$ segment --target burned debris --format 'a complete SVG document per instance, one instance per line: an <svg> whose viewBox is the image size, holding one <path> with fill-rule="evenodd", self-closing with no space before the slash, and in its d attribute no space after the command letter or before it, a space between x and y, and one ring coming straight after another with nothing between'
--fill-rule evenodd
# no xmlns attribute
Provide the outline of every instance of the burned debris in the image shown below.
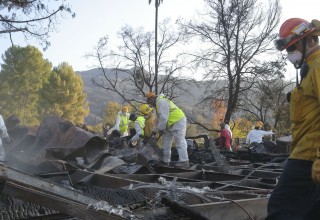
<svg viewBox="0 0 320 220"><path fill-rule="evenodd" d="M0 199L0 219L180 219L263 219L266 215L266 206L269 194L275 186L282 170L282 163L269 162L276 158L286 158L286 154L257 154L249 151L221 152L215 147L214 142L207 137L205 146L189 145L188 150L191 168L179 168L168 165L161 165L152 162L159 160L161 151L152 140L132 148L125 144L120 145L121 138L115 135L115 140L102 138L58 117L51 116L44 119L38 129L19 127L18 122L7 130L14 141L5 145L7 155L6 162L0 165L0 176L2 188ZM178 156L174 148L172 155L173 162Z"/></svg>

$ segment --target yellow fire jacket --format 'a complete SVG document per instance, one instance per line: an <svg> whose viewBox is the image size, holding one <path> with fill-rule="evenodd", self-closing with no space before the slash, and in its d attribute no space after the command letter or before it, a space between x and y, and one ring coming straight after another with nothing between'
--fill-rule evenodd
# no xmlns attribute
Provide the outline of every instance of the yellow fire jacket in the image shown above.
<svg viewBox="0 0 320 220"><path fill-rule="evenodd" d="M302 80L301 85L293 90L290 101L290 112L291 128L293 140L291 147L291 153L290 158L297 159L308 160L312 161L316 159L318 147L320 150L320 48L306 59L309 69L307 76Z"/></svg>

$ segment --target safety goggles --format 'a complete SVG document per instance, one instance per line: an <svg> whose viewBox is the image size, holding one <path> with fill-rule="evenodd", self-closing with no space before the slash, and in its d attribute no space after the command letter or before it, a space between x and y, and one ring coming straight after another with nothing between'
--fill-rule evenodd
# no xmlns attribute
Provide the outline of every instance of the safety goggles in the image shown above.
<svg viewBox="0 0 320 220"><path fill-rule="evenodd" d="M274 41L274 44L277 50L281 51L285 49L288 44L294 40L302 36L306 33L310 31L312 27L304 23L303 23L299 25L292 30L292 34L285 38L281 38Z"/></svg>

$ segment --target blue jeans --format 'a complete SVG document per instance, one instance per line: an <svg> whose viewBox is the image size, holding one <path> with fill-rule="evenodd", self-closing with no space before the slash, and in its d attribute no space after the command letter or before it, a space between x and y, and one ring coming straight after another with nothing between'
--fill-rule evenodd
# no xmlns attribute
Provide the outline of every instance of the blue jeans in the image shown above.
<svg viewBox="0 0 320 220"><path fill-rule="evenodd" d="M312 161L299 160L293 159L289 159L286 164L276 187L272 193L269 200L268 205L268 215L266 220L320 220L320 186L315 184L312 180L311 175Z"/></svg>

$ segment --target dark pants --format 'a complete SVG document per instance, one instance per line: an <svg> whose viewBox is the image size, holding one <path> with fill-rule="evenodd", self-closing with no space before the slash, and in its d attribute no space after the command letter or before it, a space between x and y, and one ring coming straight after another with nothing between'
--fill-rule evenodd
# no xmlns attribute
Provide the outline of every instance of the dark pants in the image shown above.
<svg viewBox="0 0 320 220"><path fill-rule="evenodd" d="M289 159L286 164L276 187L272 193L268 205L268 216L265 220L320 220L320 186L315 184L312 180L311 175L312 161Z"/></svg>

